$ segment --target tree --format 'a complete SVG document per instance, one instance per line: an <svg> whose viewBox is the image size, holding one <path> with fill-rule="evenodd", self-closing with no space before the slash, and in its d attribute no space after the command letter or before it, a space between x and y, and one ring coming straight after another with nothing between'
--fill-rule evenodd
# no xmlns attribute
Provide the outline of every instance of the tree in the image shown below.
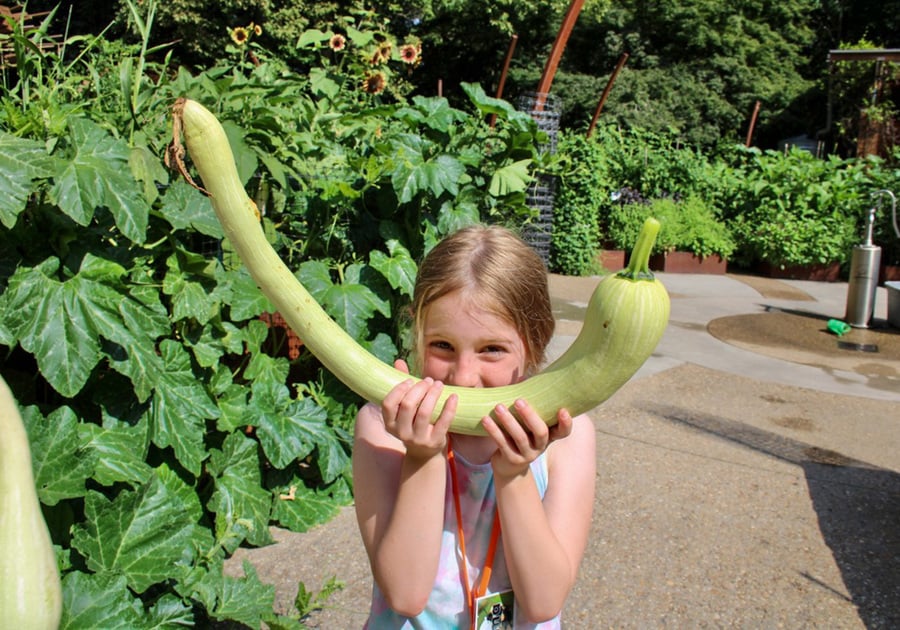
<svg viewBox="0 0 900 630"><path fill-rule="evenodd" d="M814 86L806 52L816 39L811 25L819 4L814 0L786 3L769 0L746 0L724 3L713 0L664 0L658 1L626 0L609 9L595 25L588 25L574 36L562 70L573 75L568 82L589 81L609 74L622 52L630 53L628 64L620 76L606 106L605 113L626 125L639 125L654 129L676 128L688 141L709 144L723 137L741 137L755 100L761 100L760 135L767 138L783 132L782 116L793 102ZM567 103L567 111L592 111L600 92L594 91L593 102ZM589 90L572 90L581 99L587 98Z"/></svg>

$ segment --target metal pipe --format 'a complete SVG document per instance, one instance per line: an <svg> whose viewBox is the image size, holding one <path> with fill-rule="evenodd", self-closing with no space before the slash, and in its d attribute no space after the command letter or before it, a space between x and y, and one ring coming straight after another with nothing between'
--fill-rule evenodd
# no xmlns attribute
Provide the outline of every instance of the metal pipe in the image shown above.
<svg viewBox="0 0 900 630"><path fill-rule="evenodd" d="M895 194L891 191L886 189L881 189L872 193L872 197L879 200L878 208L880 211L881 205L880 197L887 196L891 197L892 207L892 222L894 230L899 239L900 237L900 225L898 225L897 212L896 206L897 206Z"/></svg>
<svg viewBox="0 0 900 630"><path fill-rule="evenodd" d="M626 52L621 54L616 66L608 81L599 101L587 132L587 137L591 136L595 127L600 114L616 79L630 55Z"/></svg>

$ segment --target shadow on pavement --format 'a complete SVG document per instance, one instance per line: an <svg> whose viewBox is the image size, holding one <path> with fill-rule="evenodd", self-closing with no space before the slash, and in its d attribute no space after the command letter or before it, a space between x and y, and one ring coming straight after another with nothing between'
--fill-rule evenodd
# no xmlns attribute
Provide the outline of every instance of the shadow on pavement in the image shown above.
<svg viewBox="0 0 900 630"><path fill-rule="evenodd" d="M642 405L643 409L672 422L687 426L796 465L804 471L811 499L823 538L831 551L860 618L867 628L900 628L900 473L846 457L839 453L726 419L696 413L679 406Z"/></svg>

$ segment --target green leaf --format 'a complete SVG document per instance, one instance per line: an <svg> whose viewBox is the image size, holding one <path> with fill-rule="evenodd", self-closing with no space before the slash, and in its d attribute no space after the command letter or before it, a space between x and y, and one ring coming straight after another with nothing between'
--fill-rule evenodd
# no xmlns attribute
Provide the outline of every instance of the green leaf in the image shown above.
<svg viewBox="0 0 900 630"><path fill-rule="evenodd" d="M409 252L398 240L392 239L387 241L390 256L379 250L373 250L370 254L370 265L377 270L386 278L393 289L398 290L402 293L412 298L417 270L417 266Z"/></svg>
<svg viewBox="0 0 900 630"><path fill-rule="evenodd" d="M177 579L184 574L185 549L189 549L195 523L180 501L154 473L147 483L135 490L124 490L111 500L97 492L90 491L85 498L85 520L73 526L72 546L84 556L89 569L99 573L123 575L132 590L142 593L154 584L170 579Z"/></svg>
<svg viewBox="0 0 900 630"><path fill-rule="evenodd" d="M190 255L185 252L177 252L170 255L166 262L168 268L163 280L162 292L172 298L172 317L176 320L190 319L205 324L220 313L220 300L206 288L212 283L208 279L194 272L193 266L197 261L208 266L208 260L195 254Z"/></svg>
<svg viewBox="0 0 900 630"><path fill-rule="evenodd" d="M233 620L252 628L260 628L263 616L271 613L274 604L275 592L274 586L265 584L260 581L252 564L245 560L243 566L245 576L241 578L226 576L220 563L213 566L191 585L192 595L205 606L210 616L219 621Z"/></svg>
<svg viewBox="0 0 900 630"><path fill-rule="evenodd" d="M367 337L367 322L377 311L386 317L390 317L391 311L390 304L362 282L361 275L366 266L357 264L350 264L344 271L344 281L338 285L331 285L322 296L321 301L327 313L345 330L354 338L361 339Z"/></svg>
<svg viewBox="0 0 900 630"><path fill-rule="evenodd" d="M290 398L289 391L284 385L275 383L255 383L251 386L253 392L250 403L251 411L256 421L258 438L267 457L276 468L286 468L293 460L305 458L317 448L317 460L322 478L328 483L342 473L348 461L347 455L333 430L327 423L327 414L309 398L295 400Z"/></svg>
<svg viewBox="0 0 900 630"><path fill-rule="evenodd" d="M163 630L177 630L195 625L192 608L181 601L181 599L171 594L166 594L157 600L150 610L144 626L150 630L158 629Z"/></svg>
<svg viewBox="0 0 900 630"><path fill-rule="evenodd" d="M0 189L4 192L0 197L0 223L10 229L15 225L18 215L25 209L28 198L32 192L34 180L52 177L56 163L47 153L46 147L39 142L14 136L0 131Z"/></svg>
<svg viewBox="0 0 900 630"><path fill-rule="evenodd" d="M490 114L504 114L508 115L512 114L516 111L511 104L505 100L487 96L483 88L480 84L462 82L461 87L482 116Z"/></svg>
<svg viewBox="0 0 900 630"><path fill-rule="evenodd" d="M153 391L150 410L152 442L161 448L172 447L179 462L192 473L199 474L201 463L207 456L203 441L206 430L205 420L218 418L219 411L201 379L192 370L190 356L183 346L176 341L166 339L159 345L163 366L158 385Z"/></svg>
<svg viewBox="0 0 900 630"><path fill-rule="evenodd" d="M274 357L261 352L257 352L253 354L244 374L245 378L256 382L273 383L284 383L288 376L290 369L289 361L283 357Z"/></svg>
<svg viewBox="0 0 900 630"><path fill-rule="evenodd" d="M102 427L92 423L79 424L79 438L86 441L88 446L96 455L96 460L93 477L98 483L108 486L118 482L124 482L136 485L146 482L153 470L145 461L149 444L149 423L143 419L133 427L123 422L111 421L111 425Z"/></svg>
<svg viewBox="0 0 900 630"><path fill-rule="evenodd" d="M405 121L411 128L417 129L424 125L435 130L447 133L457 124L465 121L467 117L465 113L450 106L448 100L442 97L424 97L419 95L413 98L414 108L408 107L400 108L394 116Z"/></svg>
<svg viewBox="0 0 900 630"><path fill-rule="evenodd" d="M226 552L232 553L245 538L251 545L262 546L273 542L268 526L272 500L270 493L261 487L260 463L258 453L258 443L237 431L227 436L221 450L212 450L207 469L214 479L215 489L207 505L215 514L216 539L222 541Z"/></svg>
<svg viewBox="0 0 900 630"><path fill-rule="evenodd" d="M361 342L361 345L369 352L383 362L389 364L393 364L393 362L398 356L398 350L390 336L383 332L379 332L374 339Z"/></svg>
<svg viewBox="0 0 900 630"><path fill-rule="evenodd" d="M76 571L67 574L62 580L62 616L60 620L59 630L93 630L97 628L147 628L140 600L132 596L127 587L126 579L122 575L102 574L92 574ZM183 618L190 620L189 612L185 611Z"/></svg>
<svg viewBox="0 0 900 630"><path fill-rule="evenodd" d="M132 147L129 154L129 165L134 178L142 184L142 190L147 203L152 204L159 196L158 184L168 184L168 173L159 157L152 153L146 145Z"/></svg>
<svg viewBox="0 0 900 630"><path fill-rule="evenodd" d="M310 86L314 94L321 95L329 99L335 98L340 92L340 86L325 69L319 68L312 68L309 72Z"/></svg>
<svg viewBox="0 0 900 630"><path fill-rule="evenodd" d="M321 304L327 292L333 285L329 267L325 262L318 260L309 260L302 263L297 271L296 275L302 284L312 296L315 299Z"/></svg>
<svg viewBox="0 0 900 630"><path fill-rule="evenodd" d="M224 272L224 277L219 278L219 286L228 291L227 301L230 311L230 317L232 321L239 322L255 318L265 312L271 312L273 307L268 299L259 288L247 269L243 266L238 269Z"/></svg>
<svg viewBox="0 0 900 630"><path fill-rule="evenodd" d="M459 190L459 184L467 172L464 164L455 157L448 154L443 154L429 161L423 166L422 175L423 179L422 184L430 189L434 196L438 197L445 192L455 196Z"/></svg>
<svg viewBox="0 0 900 630"><path fill-rule="evenodd" d="M149 205L138 183L133 177L128 163L130 151L128 146L95 123L85 118L75 117L69 121L69 140L74 154L68 157L65 168L56 175L49 196L66 214L81 225L88 225L96 208L105 207L111 212L119 229L134 242L143 243L146 237L149 211Z"/></svg>
<svg viewBox="0 0 900 630"><path fill-rule="evenodd" d="M235 162L241 182L246 184L256 172L258 167L258 160L255 152L247 143L245 139L246 134L246 130L229 120L222 121L222 126L228 138L230 146L234 155Z"/></svg>
<svg viewBox="0 0 900 630"><path fill-rule="evenodd" d="M319 491L306 487L301 479L294 478L280 494L285 497L293 497L276 499L272 514L272 519L284 527L295 532L305 532L316 526L327 522L334 518L340 509L337 501L326 492Z"/></svg>
<svg viewBox="0 0 900 630"><path fill-rule="evenodd" d="M301 34L297 42L297 47L300 48L312 45L318 45L328 40L331 36L331 32L324 32L318 29L308 29Z"/></svg>
<svg viewBox="0 0 900 630"><path fill-rule="evenodd" d="M217 402L221 413L216 423L216 428L220 431L227 433L243 429L248 426L249 410L248 412L247 389L244 385L233 384L220 395Z"/></svg>
<svg viewBox="0 0 900 630"><path fill-rule="evenodd" d="M168 186L161 200L160 211L169 223L176 229L193 229L207 236L218 239L223 238L224 234L221 224L218 220L209 199L200 192L181 179Z"/></svg>
<svg viewBox="0 0 900 630"><path fill-rule="evenodd" d="M164 315L118 290L124 270L119 265L87 254L77 275L62 283L54 278L59 267L58 259L49 258L35 268L19 268L9 281L9 285L0 304L4 309L4 324L25 350L33 354L43 375L60 394L69 397L76 395L87 381L93 369L105 354L113 367L133 380L138 397L146 399L162 365L156 354L155 339L168 331L168 322ZM101 345L101 337L112 342L115 346Z"/></svg>
<svg viewBox="0 0 900 630"><path fill-rule="evenodd" d="M83 496L85 492L85 481L92 475L97 457L96 453L88 448L86 441L78 436L78 419L70 407L58 407L45 419L36 407L28 407L22 414L31 445L33 473L40 501L46 505L52 506L64 499Z"/></svg>
<svg viewBox="0 0 900 630"><path fill-rule="evenodd" d="M496 197L504 196L511 193L520 192L527 188L532 179L528 169L532 162L532 159L525 159L507 165L500 168L495 171L491 178L489 189L490 194Z"/></svg>

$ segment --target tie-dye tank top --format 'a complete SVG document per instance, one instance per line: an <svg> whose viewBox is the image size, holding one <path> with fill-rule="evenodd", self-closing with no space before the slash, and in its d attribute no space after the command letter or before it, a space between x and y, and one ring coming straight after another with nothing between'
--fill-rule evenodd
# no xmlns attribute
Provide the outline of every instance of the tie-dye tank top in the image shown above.
<svg viewBox="0 0 900 630"><path fill-rule="evenodd" d="M460 551L457 538L457 524L448 469L448 480L445 498L445 511L440 559L435 584L424 611L414 618L399 615L389 608L378 586L374 584L371 610L365 629L370 630L414 629L419 630L467 629L470 623L460 571ZM490 463L479 465L471 464L457 454L455 458L461 494L460 499L467 553L474 564L467 559L467 569L470 582L476 584L483 568L482 564L487 552L496 502L493 474ZM503 553L502 542L498 545L487 594L508 591L511 587ZM541 497L545 494L548 478L545 452L531 464L531 471ZM523 623L516 614L513 630L555 630L561 627L559 617L540 624Z"/></svg>

